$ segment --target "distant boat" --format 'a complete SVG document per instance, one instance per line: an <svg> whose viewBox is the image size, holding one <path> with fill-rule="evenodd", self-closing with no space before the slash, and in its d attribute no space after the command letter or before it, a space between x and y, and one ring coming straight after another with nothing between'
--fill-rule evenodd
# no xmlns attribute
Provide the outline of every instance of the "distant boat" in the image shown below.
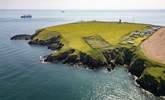
<svg viewBox="0 0 165 100"><path fill-rule="evenodd" d="M28 19L27 18L29 19L32 18L32 15L23 15L21 16L20 17L20 18L24 19Z"/></svg>
<svg viewBox="0 0 165 100"><path fill-rule="evenodd" d="M64 13L66 11L63 10L60 12Z"/></svg>

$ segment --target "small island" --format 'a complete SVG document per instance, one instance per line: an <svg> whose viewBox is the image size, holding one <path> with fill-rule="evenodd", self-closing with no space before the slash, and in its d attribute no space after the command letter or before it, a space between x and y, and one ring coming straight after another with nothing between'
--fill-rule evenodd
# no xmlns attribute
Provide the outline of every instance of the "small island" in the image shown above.
<svg viewBox="0 0 165 100"><path fill-rule="evenodd" d="M60 62L65 64L69 64L75 66L80 66L91 69L96 69L105 68L109 71L113 70L114 67L121 65L124 67L126 67L131 74L137 77L136 81L143 89L147 90L157 96L165 96L165 63L160 62L151 58L153 54L149 57L150 53L146 53L146 41L152 41L152 37L159 31L162 30L162 27L153 25L122 22L111 22L91 21L83 22L79 22L61 25L53 26L37 30L35 34L31 35L29 39L30 39L29 44L32 45L38 45L45 46L54 51L49 55L44 55L44 61L47 62L58 63ZM21 39L17 37L16 39Z"/></svg>

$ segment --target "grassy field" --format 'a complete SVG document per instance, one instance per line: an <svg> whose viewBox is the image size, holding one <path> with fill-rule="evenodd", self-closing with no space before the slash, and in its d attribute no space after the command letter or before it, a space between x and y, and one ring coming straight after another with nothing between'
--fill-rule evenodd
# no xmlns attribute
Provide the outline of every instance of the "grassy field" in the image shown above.
<svg viewBox="0 0 165 100"><path fill-rule="evenodd" d="M96 57L97 53L98 52L92 50L95 49L91 47L95 46L93 44L98 47L101 48L108 44L115 45L116 45L120 42L123 37L129 35L131 32L136 31L142 31L146 29L148 25L142 24L125 23L109 22L89 21L91 22L80 22L68 24L61 25L49 27L46 28L37 35L34 39L43 40L45 40L55 36L59 34L61 34L63 42L66 47L73 48L93 56L94 57ZM85 37L96 36L96 35L100 37L102 39L95 41L90 41L88 38L88 44L84 39ZM103 41L105 42L100 42ZM139 43L139 40L138 41Z"/></svg>
<svg viewBox="0 0 165 100"><path fill-rule="evenodd" d="M86 43L90 46L92 47L90 48L97 49L105 49L111 47L110 43L109 43L102 38L101 36L97 35L91 35L93 36L89 36L82 38L85 39L83 40L87 42Z"/></svg>

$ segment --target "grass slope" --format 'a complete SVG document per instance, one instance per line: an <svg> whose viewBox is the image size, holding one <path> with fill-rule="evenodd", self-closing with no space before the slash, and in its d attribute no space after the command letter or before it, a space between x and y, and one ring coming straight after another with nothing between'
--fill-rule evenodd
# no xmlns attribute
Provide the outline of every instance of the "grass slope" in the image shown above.
<svg viewBox="0 0 165 100"><path fill-rule="evenodd" d="M98 58L101 56L97 57L98 53L98 52L94 50L90 44L90 43L93 44L92 42L96 42L95 41L91 41L87 43L84 39L84 37L92 36L93 35L97 35L101 37L101 38L104 42L98 41L96 46L98 45L99 45L98 42L102 45L108 43L112 45L116 45L122 40L120 39L134 31L142 31L147 28L148 25L142 24L125 23L109 22L89 21L91 22L82 22L67 24L55 26L49 27L46 28L37 35L34 39L43 40L45 40L55 36L61 33L63 44L64 42L65 48L73 48L77 50L88 54L96 58ZM103 47L101 46L100 46L101 49ZM102 59L101 57L100 59ZM106 41L106 43L105 42Z"/></svg>
<svg viewBox="0 0 165 100"><path fill-rule="evenodd" d="M155 66L153 67L147 67L144 72L144 74L152 75L159 83L160 81L160 79L165 80L165 76L164 72L165 74L165 69L158 66L159 67Z"/></svg>

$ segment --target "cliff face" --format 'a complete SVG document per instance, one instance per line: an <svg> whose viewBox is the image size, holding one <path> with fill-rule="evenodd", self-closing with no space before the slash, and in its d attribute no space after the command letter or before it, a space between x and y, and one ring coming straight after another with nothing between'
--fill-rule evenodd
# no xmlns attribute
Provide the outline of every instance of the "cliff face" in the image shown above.
<svg viewBox="0 0 165 100"><path fill-rule="evenodd" d="M139 80L138 78L137 83L140 84L141 87L157 95L158 95L159 82L152 76L150 75L143 75Z"/></svg>
<svg viewBox="0 0 165 100"><path fill-rule="evenodd" d="M107 60L108 64L111 64L113 62L116 64L122 65L127 64L125 65L130 65L131 62L134 56L133 50L132 52L130 49L123 47L118 47L116 48L103 51L103 54Z"/></svg>
<svg viewBox="0 0 165 100"><path fill-rule="evenodd" d="M147 68L146 68L141 76L137 81L138 85L139 83L141 87L153 93L157 96L164 96L165 94L165 77L164 73L165 75L165 70L164 68L156 67L149 67Z"/></svg>
<svg viewBox="0 0 165 100"><path fill-rule="evenodd" d="M137 58L134 58L129 68L129 72L133 75L138 76L136 77L140 77L143 72L145 68L145 60L140 58L135 57Z"/></svg>
<svg viewBox="0 0 165 100"><path fill-rule="evenodd" d="M45 61L48 62L60 62L69 64L73 65L72 64L84 65L84 67L87 67L91 69L95 69L99 67L104 66L104 63L100 61L93 58L87 54L86 54L82 52L77 51L73 49L66 49L68 50L63 50L65 51L61 52L55 54L51 54L47 56L45 56Z"/></svg>
<svg viewBox="0 0 165 100"><path fill-rule="evenodd" d="M94 58L87 54L73 49L67 49L61 52L56 52L55 54L51 54L47 56L45 56L45 61L48 62L61 62L71 64L80 64L91 69L96 69L101 67L105 67L109 70L114 68L115 66L120 65L125 65L129 66L131 62L132 59L134 59L134 55L133 52L126 48L122 47L120 48L115 48L110 50L106 50L105 52L105 50L102 52L105 57L107 61L107 63L106 63Z"/></svg>

